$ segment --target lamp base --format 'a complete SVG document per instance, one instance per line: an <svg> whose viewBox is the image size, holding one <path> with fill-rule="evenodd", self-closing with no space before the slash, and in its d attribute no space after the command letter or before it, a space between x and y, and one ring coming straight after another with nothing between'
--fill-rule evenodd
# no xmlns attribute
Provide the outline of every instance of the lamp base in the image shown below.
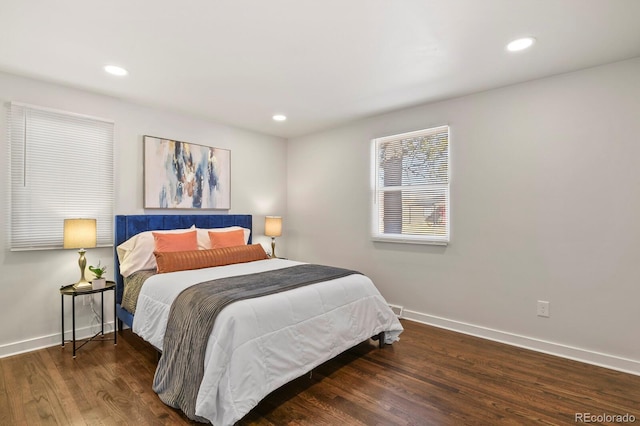
<svg viewBox="0 0 640 426"><path fill-rule="evenodd" d="M277 258L275 251L275 237L272 237L272 241L271 245L272 249L271 256L273 258Z"/></svg>
<svg viewBox="0 0 640 426"><path fill-rule="evenodd" d="M79 257L78 263L80 270L80 278L78 282L73 285L74 289L84 291L92 289L92 285L85 277L86 260L85 255L86 251L83 248L78 251Z"/></svg>
<svg viewBox="0 0 640 426"><path fill-rule="evenodd" d="M91 282L84 280L86 281L80 281L74 284L73 287L76 291L77 290L83 291L90 290L93 288Z"/></svg>

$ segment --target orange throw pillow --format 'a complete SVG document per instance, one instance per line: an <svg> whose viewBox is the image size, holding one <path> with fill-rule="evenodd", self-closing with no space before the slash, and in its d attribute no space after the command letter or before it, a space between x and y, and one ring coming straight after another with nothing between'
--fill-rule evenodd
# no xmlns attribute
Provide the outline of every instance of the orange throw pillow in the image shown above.
<svg viewBox="0 0 640 426"><path fill-rule="evenodd" d="M213 249L229 247L241 246L245 245L244 232L241 228L237 230L230 231L224 232L208 232L211 244L211 248Z"/></svg>
<svg viewBox="0 0 640 426"><path fill-rule="evenodd" d="M246 245L216 249L184 251L178 252L154 252L158 269L158 273L163 273L187 270L199 269L267 259L269 259L260 243L254 245Z"/></svg>
<svg viewBox="0 0 640 426"><path fill-rule="evenodd" d="M155 252L176 252L193 250L197 250L197 234L195 230L194 231L181 233L160 233L152 232L155 243Z"/></svg>

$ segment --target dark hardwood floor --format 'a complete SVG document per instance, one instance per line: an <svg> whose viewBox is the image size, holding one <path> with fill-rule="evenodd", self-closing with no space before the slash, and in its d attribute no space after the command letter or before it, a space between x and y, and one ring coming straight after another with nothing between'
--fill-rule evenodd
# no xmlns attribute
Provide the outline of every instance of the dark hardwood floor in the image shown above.
<svg viewBox="0 0 640 426"><path fill-rule="evenodd" d="M239 423L245 425L321 424L332 425L425 425L576 424L576 413L590 413L595 416L630 414L640 423L640 377L513 347L403 320L406 329L398 343L380 350L373 341L363 343L315 369L310 377L306 375L273 392ZM67 425L191 424L181 413L164 405L150 388L157 358L153 349L126 330L115 347L112 341L90 343L79 351L76 360L72 359L70 346L50 348L0 359L0 425L60 424Z"/></svg>

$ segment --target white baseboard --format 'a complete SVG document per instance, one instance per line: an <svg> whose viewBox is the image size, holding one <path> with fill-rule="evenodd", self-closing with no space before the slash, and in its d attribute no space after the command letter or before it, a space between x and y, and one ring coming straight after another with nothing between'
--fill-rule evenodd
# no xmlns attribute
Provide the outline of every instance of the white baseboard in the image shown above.
<svg viewBox="0 0 640 426"><path fill-rule="evenodd" d="M61 346L61 334L59 333L49 335L2 345L0 345L0 358L2 358L10 356L54 346ZM99 330L99 326L95 325L76 329L76 340L85 339L92 336ZM105 322L104 327L105 333L111 333L114 329L113 322ZM65 332L65 339L69 341L72 337L72 333L70 329Z"/></svg>
<svg viewBox="0 0 640 426"><path fill-rule="evenodd" d="M402 318L453 331L540 352L594 365L622 372L640 376L640 361L618 357L614 355L606 354L524 336L471 324L404 309Z"/></svg>

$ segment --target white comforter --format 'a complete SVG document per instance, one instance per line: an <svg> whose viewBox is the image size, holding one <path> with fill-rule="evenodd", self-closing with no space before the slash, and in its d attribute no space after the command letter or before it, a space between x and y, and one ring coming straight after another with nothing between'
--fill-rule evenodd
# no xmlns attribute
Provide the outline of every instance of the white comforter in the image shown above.
<svg viewBox="0 0 640 426"><path fill-rule="evenodd" d="M387 344L396 341L403 328L383 298L368 277L357 274L268 296L235 302L223 309L217 318L206 349L204 377L200 387L196 403L196 414L208 419L215 425L230 425L242 418L269 393L351 347L383 331L387 332L385 340ZM213 279L277 269L300 264L290 260L272 259L228 266L154 275L146 281L140 294L133 323L133 331L161 351L171 303L183 289L197 283Z"/></svg>

